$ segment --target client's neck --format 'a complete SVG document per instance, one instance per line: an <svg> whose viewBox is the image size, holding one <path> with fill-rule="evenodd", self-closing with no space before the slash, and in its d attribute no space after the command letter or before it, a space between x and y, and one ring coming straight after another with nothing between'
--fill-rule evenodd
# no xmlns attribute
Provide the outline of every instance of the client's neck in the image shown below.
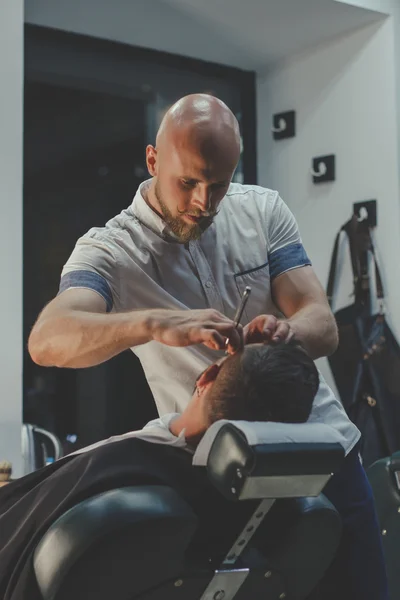
<svg viewBox="0 0 400 600"><path fill-rule="evenodd" d="M205 424L201 418L199 419L198 411L192 409L190 405L189 405L182 414L181 414L169 424L169 428L172 434L178 437L184 429L184 434L187 444L193 447L196 447L202 438L207 428L207 424Z"/></svg>

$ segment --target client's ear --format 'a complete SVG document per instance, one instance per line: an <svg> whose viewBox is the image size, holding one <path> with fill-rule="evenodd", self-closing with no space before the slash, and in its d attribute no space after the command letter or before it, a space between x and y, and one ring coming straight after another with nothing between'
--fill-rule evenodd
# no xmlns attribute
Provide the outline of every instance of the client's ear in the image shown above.
<svg viewBox="0 0 400 600"><path fill-rule="evenodd" d="M197 383L197 387L200 388L205 386L212 382L216 379L221 367L221 365L214 363L208 368L203 372Z"/></svg>

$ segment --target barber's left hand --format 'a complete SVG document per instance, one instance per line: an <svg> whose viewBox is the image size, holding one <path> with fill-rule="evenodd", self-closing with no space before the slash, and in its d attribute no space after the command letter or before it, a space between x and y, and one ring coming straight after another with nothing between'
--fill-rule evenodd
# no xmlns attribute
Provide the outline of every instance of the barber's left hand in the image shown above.
<svg viewBox="0 0 400 600"><path fill-rule="evenodd" d="M272 315L260 315L255 318L243 328L243 334L244 344L277 342L282 341L288 341L293 337L294 333L291 329L288 321L278 319Z"/></svg>

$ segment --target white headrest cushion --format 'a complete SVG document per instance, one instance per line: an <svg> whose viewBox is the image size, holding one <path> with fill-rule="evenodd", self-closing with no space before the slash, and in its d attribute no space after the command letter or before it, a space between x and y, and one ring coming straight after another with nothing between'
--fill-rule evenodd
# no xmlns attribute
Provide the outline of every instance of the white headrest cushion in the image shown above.
<svg viewBox="0 0 400 600"><path fill-rule="evenodd" d="M330 426L320 423L302 423L298 424L270 422L260 422L238 421L221 420L216 422L207 430L197 448L193 458L192 464L198 466L206 466L208 457L211 447L218 432L225 424L230 423L243 432L249 445L253 446L261 444L294 443L339 443L345 447L345 441L340 433Z"/></svg>

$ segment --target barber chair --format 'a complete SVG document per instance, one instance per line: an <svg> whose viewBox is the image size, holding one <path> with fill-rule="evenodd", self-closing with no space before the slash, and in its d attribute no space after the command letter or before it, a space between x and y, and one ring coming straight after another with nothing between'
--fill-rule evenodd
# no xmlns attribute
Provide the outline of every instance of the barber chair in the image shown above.
<svg viewBox="0 0 400 600"><path fill-rule="evenodd" d="M60 517L49 529L36 547L33 564L36 578L43 600L232 600L305 600L315 587L333 559L341 537L341 523L337 512L321 492L333 473L339 469L344 457L340 435L330 427L320 424L255 423L219 421L206 432L193 457L193 471L206 470L210 492L220 499L224 508L217 519L213 518L214 504L202 516L171 487L160 485L133 486L112 490L82 501ZM219 539L219 527L229 514L229 536ZM203 539L213 540L207 547Z"/></svg>
<svg viewBox="0 0 400 600"><path fill-rule="evenodd" d="M372 487L381 531L384 552L388 575L390 596L391 600L400 600L400 574L399 567L400 545L400 452L396 452L390 457L378 460L367 469L367 475Z"/></svg>

